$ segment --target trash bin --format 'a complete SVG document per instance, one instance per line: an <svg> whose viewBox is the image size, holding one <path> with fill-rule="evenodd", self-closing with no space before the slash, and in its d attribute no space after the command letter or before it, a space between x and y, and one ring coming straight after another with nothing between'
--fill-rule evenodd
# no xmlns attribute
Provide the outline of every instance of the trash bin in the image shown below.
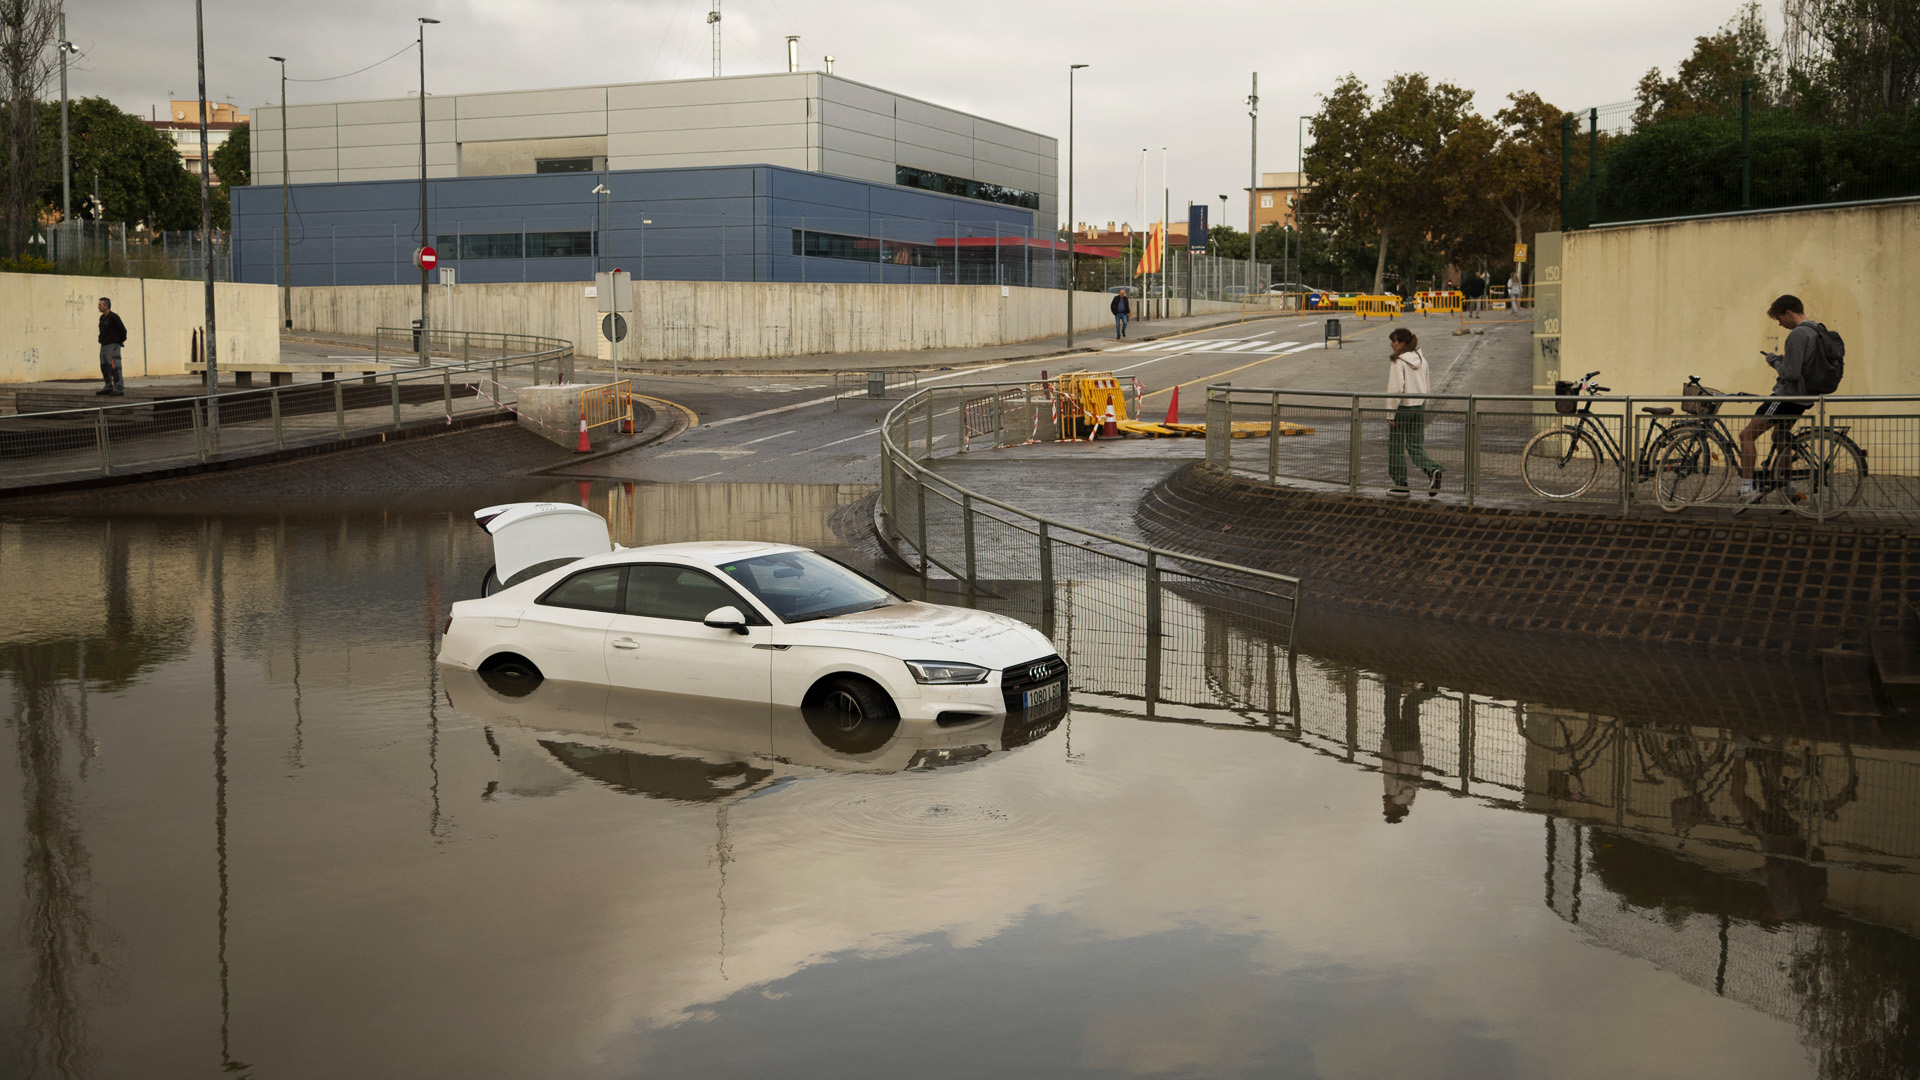
<svg viewBox="0 0 1920 1080"><path fill-rule="evenodd" d="M886 395L886 376L884 372L868 372L867 381L867 396L871 399L884 399Z"/></svg>
<svg viewBox="0 0 1920 1080"><path fill-rule="evenodd" d="M1339 341L1343 349L1344 343L1342 335L1341 322L1339 318L1328 318L1325 323L1325 334L1323 344L1329 344L1335 341Z"/></svg>
<svg viewBox="0 0 1920 1080"><path fill-rule="evenodd" d="M421 348L421 340L423 320L417 319L411 320L412 336L412 348L414 353L418 354Z"/></svg>

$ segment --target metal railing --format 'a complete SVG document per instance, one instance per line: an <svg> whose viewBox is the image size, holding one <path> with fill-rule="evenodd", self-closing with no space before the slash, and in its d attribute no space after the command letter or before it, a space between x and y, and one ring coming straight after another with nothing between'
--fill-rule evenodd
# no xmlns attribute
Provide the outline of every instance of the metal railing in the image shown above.
<svg viewBox="0 0 1920 1080"><path fill-rule="evenodd" d="M929 467L940 456L1058 439L1061 397L1049 383L989 383L921 389L893 409L882 422L881 536L895 552L930 580L945 577L974 602L1021 613L1057 640L1073 640L1073 626L1095 627L1096 637L1146 642L1140 653L1077 668L1075 690L1146 700L1150 716L1161 703L1272 712L1292 708L1279 672L1289 670L1301 595L1300 579L1155 547L1062 522L961 485ZM1264 642L1257 665L1268 677L1231 679L1204 672L1186 679L1177 668L1189 658L1208 656L1205 641L1228 622Z"/></svg>
<svg viewBox="0 0 1920 1080"><path fill-rule="evenodd" d="M455 418L510 409L515 389L563 375L572 353L571 342L522 335L433 331L433 353L463 359L360 377L350 359L339 366L353 378L221 392L211 398L194 389L189 396L114 401L97 407L46 410L0 416L0 492L106 476L145 472L311 446L415 426L451 424ZM380 334L404 333L383 328Z"/></svg>
<svg viewBox="0 0 1920 1080"><path fill-rule="evenodd" d="M1467 503L1615 512L1625 515L1661 507L1656 481L1663 449L1676 434L1706 425L1716 417L1686 414L1682 406L1702 399L1681 395L1583 396L1578 400L1592 409L1585 419L1597 460L1593 484L1564 499L1537 494L1527 483L1525 450L1540 433L1577 424L1582 417L1555 412L1557 398L1532 395L1426 395L1424 409L1424 450L1443 469L1442 497ZM1296 483L1354 494L1391 488L1386 461L1395 441L1396 400L1383 393L1208 387L1206 460L1223 473L1273 484ZM1728 480L1712 499L1679 508L1731 510L1740 504L1738 436L1758 404L1775 399L1810 403L1790 433L1828 432L1858 448L1863 467L1856 478L1837 457L1823 476L1763 503L1762 508L1792 505L1812 519L1857 521L1920 518L1920 397L1866 396L1784 399L1739 395L1712 399L1725 405L1709 465ZM1267 435L1228 439L1227 422L1270 422ZM1764 482L1772 436L1764 433L1755 444L1756 475ZM1672 415L1650 415L1646 407L1673 407ZM1313 429L1310 435L1289 434L1295 425ZM1417 466L1411 479L1422 487Z"/></svg>
<svg viewBox="0 0 1920 1080"><path fill-rule="evenodd" d="M834 376L834 408L838 412L842 398L863 397L876 400L902 397L918 389L918 372L910 370L876 370L872 371L835 371Z"/></svg>

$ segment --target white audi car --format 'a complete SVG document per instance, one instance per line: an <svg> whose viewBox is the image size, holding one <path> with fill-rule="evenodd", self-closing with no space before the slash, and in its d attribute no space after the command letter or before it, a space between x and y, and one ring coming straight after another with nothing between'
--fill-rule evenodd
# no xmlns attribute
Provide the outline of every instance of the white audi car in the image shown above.
<svg viewBox="0 0 1920 1080"><path fill-rule="evenodd" d="M455 603L443 637L439 662L509 680L556 679L704 698L834 710L853 720L870 717L955 725L998 714L1065 709L1067 666L1044 635L1015 619L971 609L909 601L819 553L793 545L753 542L701 542L625 548L610 544L604 519L580 507L550 502L486 508L475 517L494 538L496 565L488 575L489 595Z"/></svg>

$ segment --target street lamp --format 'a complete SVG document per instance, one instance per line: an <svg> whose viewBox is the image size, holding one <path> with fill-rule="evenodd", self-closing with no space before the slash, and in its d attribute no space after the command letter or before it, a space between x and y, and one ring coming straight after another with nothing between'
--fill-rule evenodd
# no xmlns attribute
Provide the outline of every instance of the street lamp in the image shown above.
<svg viewBox="0 0 1920 1080"><path fill-rule="evenodd" d="M1086 64L1071 64L1069 68L1069 172L1067 218L1069 236L1066 290L1066 347L1070 349L1073 344L1073 280L1075 249L1075 226L1073 202L1074 186L1074 71L1090 66Z"/></svg>
<svg viewBox="0 0 1920 1080"><path fill-rule="evenodd" d="M420 219L421 245L423 249L432 245L428 215L426 121L424 69L424 25L438 24L441 20L425 17L418 17L419 28L417 42L419 54L420 87L419 104L420 142ZM420 365L424 367L429 363L430 324L428 271L423 261L417 257L416 262L420 264L420 299L421 311L418 347Z"/></svg>
<svg viewBox="0 0 1920 1080"><path fill-rule="evenodd" d="M60 53L62 167L62 225L71 220L71 196L70 151L67 82L67 56L77 51L66 38L64 9L59 14L59 40L57 48Z"/></svg>
<svg viewBox="0 0 1920 1080"><path fill-rule="evenodd" d="M597 208L603 207L601 218L600 268L604 270L610 258L610 188L604 183L596 185L591 193L602 197Z"/></svg>
<svg viewBox="0 0 1920 1080"><path fill-rule="evenodd" d="M196 61L199 98L200 193L205 325L203 339L207 402L207 433L211 449L218 450L219 426L216 306L211 216L208 116L205 69L204 20L202 0L196 0Z"/></svg>
<svg viewBox="0 0 1920 1080"><path fill-rule="evenodd" d="M280 111L282 122L282 194L283 286L283 327L291 330L289 200L289 176L287 135L288 131L285 58L271 55L269 59L279 62L281 71L281 88Z"/></svg>
<svg viewBox="0 0 1920 1080"><path fill-rule="evenodd" d="M645 256L645 227L653 222L644 216L640 221L640 248L639 279L645 280L644 262Z"/></svg>

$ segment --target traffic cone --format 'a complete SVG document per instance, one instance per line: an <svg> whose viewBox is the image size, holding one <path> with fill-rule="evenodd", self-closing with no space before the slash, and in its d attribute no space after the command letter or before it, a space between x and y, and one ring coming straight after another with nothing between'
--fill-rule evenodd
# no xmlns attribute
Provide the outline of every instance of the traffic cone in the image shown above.
<svg viewBox="0 0 1920 1080"><path fill-rule="evenodd" d="M1119 433L1117 427L1113 397L1110 393L1106 400L1106 411L1101 433L1101 438L1119 438Z"/></svg>
<svg viewBox="0 0 1920 1080"><path fill-rule="evenodd" d="M578 444L575 449L575 453L591 453L591 447L587 422L585 405L583 400L581 408Z"/></svg>
<svg viewBox="0 0 1920 1080"><path fill-rule="evenodd" d="M1177 383L1172 389L1172 395L1164 424L1171 425L1179 423L1179 387Z"/></svg>

